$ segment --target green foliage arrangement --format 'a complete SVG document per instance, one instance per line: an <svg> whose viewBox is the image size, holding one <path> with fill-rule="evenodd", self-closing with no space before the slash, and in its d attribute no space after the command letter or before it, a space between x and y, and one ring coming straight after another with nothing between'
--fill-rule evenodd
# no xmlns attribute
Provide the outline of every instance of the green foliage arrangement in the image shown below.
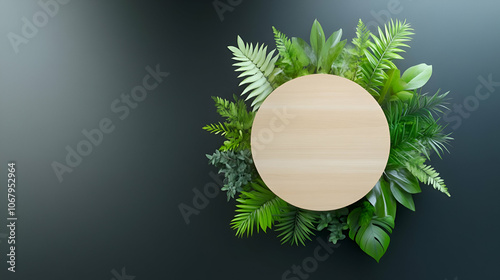
<svg viewBox="0 0 500 280"><path fill-rule="evenodd" d="M216 110L226 121L204 126L203 130L222 135L226 139L221 147L212 155L207 155L209 162L225 174L224 188L229 199L238 194L236 214L231 224L237 236L250 235L261 230L265 232L273 228L278 231L282 243L304 244L318 231L326 230L330 232L329 241L335 243L349 236L365 252L378 262L387 250L394 225L398 203L415 212L415 205L412 196L421 192L420 183L426 184L450 196L443 180L435 169L426 163L430 158L431 153L435 153L440 157L447 150L446 146L452 138L443 131L444 127L438 123L438 117L445 109L447 93L423 94L421 89L431 77L432 65L420 64L409 68L402 74L393 61L400 59L414 32L408 23L392 20L382 28L378 28L378 34L372 34L360 19L356 29L356 36L349 45L342 37L342 29L335 31L327 38L317 19L312 26L309 42L297 37L290 38L273 27L276 49L269 52L264 44L246 44L241 37L237 36L237 46L229 46L241 81L240 86L245 86L241 94L246 96L245 101L234 96L234 102L214 96ZM381 178L365 198L350 206L334 211L320 212L301 209L289 204L271 192L261 179L253 164L250 149L251 128L255 113L266 98L275 88L292 79L315 73L322 73L343 76L361 85L378 101L386 116L390 128L391 148L388 163ZM251 100L251 110L247 110L246 100Z"/></svg>

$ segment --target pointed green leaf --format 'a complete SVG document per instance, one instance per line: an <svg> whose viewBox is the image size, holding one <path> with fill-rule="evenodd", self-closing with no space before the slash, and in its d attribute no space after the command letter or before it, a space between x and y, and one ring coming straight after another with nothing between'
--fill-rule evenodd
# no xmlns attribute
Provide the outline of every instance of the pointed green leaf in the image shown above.
<svg viewBox="0 0 500 280"><path fill-rule="evenodd" d="M315 54L319 61L325 42L325 37L324 32L320 24L317 20L315 20L312 27L310 35L310 40L311 46Z"/></svg>
<svg viewBox="0 0 500 280"><path fill-rule="evenodd" d="M421 189L419 185L418 179L413 175L405 168L401 168L397 170L390 170L385 172L389 181L396 183L397 185L405 191L411 194L421 193Z"/></svg>
<svg viewBox="0 0 500 280"><path fill-rule="evenodd" d="M390 190L389 184L382 178L381 178L370 192L366 196L368 200L375 208L375 214L379 217L391 216L394 217L396 216L396 202Z"/></svg>
<svg viewBox="0 0 500 280"><path fill-rule="evenodd" d="M425 85L430 78L432 74L432 66L424 63L408 68L403 74L401 78L403 81L407 83L405 90L411 90L415 89L420 88Z"/></svg>
<svg viewBox="0 0 500 280"><path fill-rule="evenodd" d="M409 209L413 211L415 211L415 207L412 195L405 191L401 188L393 181L391 181L390 184L390 188L393 195L398 202Z"/></svg>
<svg viewBox="0 0 500 280"><path fill-rule="evenodd" d="M302 39L297 37L293 37L292 40L292 46L295 52L296 52L297 58L301 68L306 66L310 64L310 63L315 64L316 64L316 56L314 52L310 46Z"/></svg>
<svg viewBox="0 0 500 280"><path fill-rule="evenodd" d="M394 218L391 216L382 217L372 216L370 222L361 226L360 219L365 211L366 203L361 206L355 209L349 214L347 221L349 228L349 237L357 243L363 251L372 257L378 262L385 253L390 243L390 238L388 234L392 232L392 228L394 228ZM369 202L367 206L371 206Z"/></svg>
<svg viewBox="0 0 500 280"><path fill-rule="evenodd" d="M413 93L408 91L399 91L401 92L397 92L396 95L399 99L403 101L407 101L411 99L413 97Z"/></svg>

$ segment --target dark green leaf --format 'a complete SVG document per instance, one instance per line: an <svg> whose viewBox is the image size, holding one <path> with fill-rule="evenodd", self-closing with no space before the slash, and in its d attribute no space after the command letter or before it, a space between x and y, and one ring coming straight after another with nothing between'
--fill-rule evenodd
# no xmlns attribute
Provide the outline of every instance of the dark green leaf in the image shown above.
<svg viewBox="0 0 500 280"><path fill-rule="evenodd" d="M390 190L389 184L382 178L381 178L370 192L366 196L368 200L375 208L375 214L379 217L391 216L394 217L396 216L396 202Z"/></svg>
<svg viewBox="0 0 500 280"><path fill-rule="evenodd" d="M411 194L421 193L421 187L420 189L419 183L416 177L409 172L406 168L399 168L401 169L393 170L389 170L385 172L386 175L389 180L390 181L395 183L396 184L405 191Z"/></svg>
<svg viewBox="0 0 500 280"><path fill-rule="evenodd" d="M397 185L394 181L390 181L390 188L392 193L396 200L404 206L413 211L415 211L415 207L413 199L411 194L405 191Z"/></svg>
<svg viewBox="0 0 500 280"><path fill-rule="evenodd" d="M366 204L362 204L364 205L355 209L349 214L347 221L350 230L349 233L349 237L353 240L355 240L362 250L372 257L378 262L385 253L390 243L390 238L388 234L392 232L392 228L394 228L394 218L390 216L382 217L373 216L369 223L365 225L361 225L360 220L359 220Z"/></svg>

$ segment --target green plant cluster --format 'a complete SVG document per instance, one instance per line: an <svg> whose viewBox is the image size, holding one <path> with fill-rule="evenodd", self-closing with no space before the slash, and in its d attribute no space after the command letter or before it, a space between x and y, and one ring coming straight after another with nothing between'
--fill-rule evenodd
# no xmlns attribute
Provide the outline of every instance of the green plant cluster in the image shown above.
<svg viewBox="0 0 500 280"><path fill-rule="evenodd" d="M202 127L207 131L224 136L226 140L217 152L208 156L210 163L218 167L226 176L224 189L228 192L228 199L238 194L236 214L231 224L238 237L273 228L279 233L282 243L303 244L317 231L328 230L330 242L335 243L348 237L357 243L362 250L378 261L386 252L394 225L398 203L415 212L413 195L421 192L420 183L426 184L446 194L450 195L439 173L427 163L432 153L436 153L439 157L447 150L446 146L452 138L443 131L444 127L438 123L440 116L446 108L446 93L422 93L422 88L432 76L432 65L421 64L408 68L402 73L393 62L400 59L413 34L413 30L408 23L395 20L378 29L377 34L372 34L360 19L356 29L356 36L349 45L346 40L342 40L342 30L337 30L327 38L318 20L313 22L309 42L297 37L290 38L273 27L276 49L269 52L264 44L247 44L238 35L237 46L228 47L232 53L241 81L240 85L245 87L241 95L247 97L244 101L236 97L234 102L214 96L216 108L225 121ZM384 112L390 129L391 147L388 163L381 178L365 198L352 205L335 211L321 212L301 209L289 204L271 192L258 175L251 159L250 148L251 128L255 113L266 98L275 88L294 78L315 73L339 75L355 82L363 87L377 100ZM251 100L252 109L247 111L245 100Z"/></svg>
<svg viewBox="0 0 500 280"><path fill-rule="evenodd" d="M219 168L219 173L224 173L225 176L224 183L222 190L227 192L227 196L228 202L232 197L233 199L235 194L243 191L245 186L247 186L252 180L252 175L255 169L253 163L250 150L247 149L236 152L232 151L222 151L216 150L213 155L207 155L209 163Z"/></svg>

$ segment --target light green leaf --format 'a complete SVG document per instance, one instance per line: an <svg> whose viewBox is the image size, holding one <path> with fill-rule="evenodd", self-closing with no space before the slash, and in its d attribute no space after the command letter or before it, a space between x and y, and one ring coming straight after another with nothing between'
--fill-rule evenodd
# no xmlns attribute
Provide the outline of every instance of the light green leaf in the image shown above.
<svg viewBox="0 0 500 280"><path fill-rule="evenodd" d="M400 75L400 70L396 68L392 68L387 71L387 78L385 81L384 87L383 88L378 99L378 103L381 104L387 99L387 93L389 93L391 88L394 88L394 85L399 83Z"/></svg>
<svg viewBox="0 0 500 280"><path fill-rule="evenodd" d="M401 92L397 92L396 95L399 99L403 101L407 101L411 99L413 97L413 93L408 91L399 91Z"/></svg>
<svg viewBox="0 0 500 280"><path fill-rule="evenodd" d="M271 83L270 76L274 69L275 64L279 57L278 55L274 56L275 50L267 53L267 47L263 44L256 44L255 47L251 43L250 45L245 43L239 35L237 38L237 43L238 47L230 46L228 47L233 54L233 60L240 61L232 65L240 67L234 71L243 72L237 77L246 77L240 84L240 86L247 84L241 95L249 94L248 98L258 98L260 102L252 102L253 111L256 111L260 106L265 98L269 95L273 88Z"/></svg>
<svg viewBox="0 0 500 280"><path fill-rule="evenodd" d="M318 60L320 59L320 56L324 46L325 42L325 37L323 29L320 24L317 20L315 20L312 27L310 35L310 43L313 50Z"/></svg>
<svg viewBox="0 0 500 280"><path fill-rule="evenodd" d="M314 53L313 49L302 39L297 37L293 37L292 40L292 46L297 53L298 62L299 62L301 67L305 67L311 63L316 65L316 56Z"/></svg>
<svg viewBox="0 0 500 280"><path fill-rule="evenodd" d="M331 69L332 65L335 60L341 53L347 41L345 40L341 42L340 41L342 34L342 29L340 29L333 33L329 38L323 48L318 65L321 73L329 73Z"/></svg>
<svg viewBox="0 0 500 280"><path fill-rule="evenodd" d="M430 78L432 74L432 66L422 63L423 64L416 65L407 69L402 75L401 80L407 83L405 90L411 90L415 89L420 88L425 85Z"/></svg>

